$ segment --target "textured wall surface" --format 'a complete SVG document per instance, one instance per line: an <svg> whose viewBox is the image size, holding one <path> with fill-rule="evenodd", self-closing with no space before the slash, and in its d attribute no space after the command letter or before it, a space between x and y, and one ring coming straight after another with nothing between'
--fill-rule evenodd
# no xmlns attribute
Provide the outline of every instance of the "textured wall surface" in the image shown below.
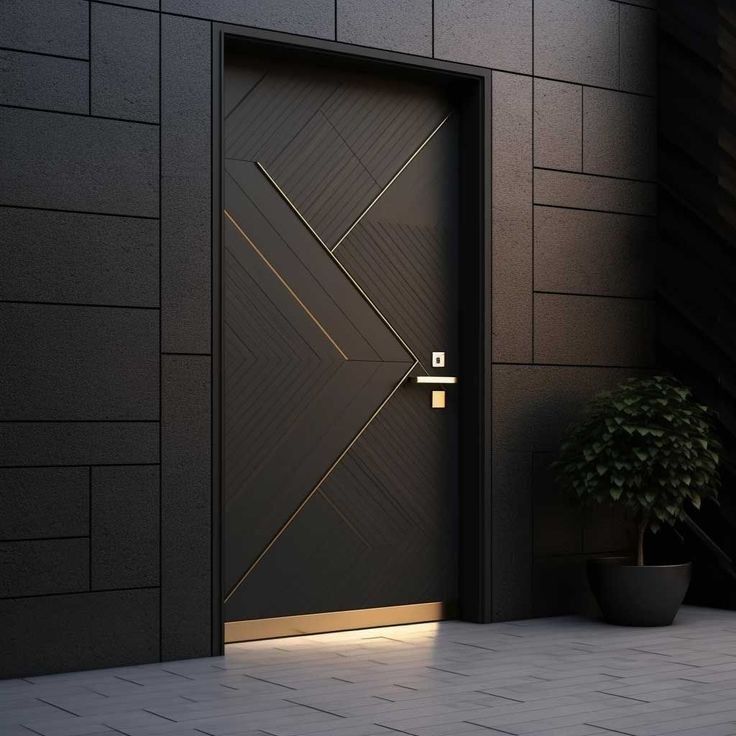
<svg viewBox="0 0 736 736"><path fill-rule="evenodd" d="M626 542L618 519L586 520L557 497L546 469L562 428L588 395L652 363L652 266L655 204L655 0L268 0L120 0L114 3L79 0L4 0L0 37L0 223L3 266L0 270L0 343L5 347L0 376L0 628L8 645L0 655L0 675L18 675L208 654L212 652L211 496L211 21L221 21L480 65L493 71L493 258L494 614L499 619L566 610L578 604L582 560L590 553L617 550Z"/></svg>

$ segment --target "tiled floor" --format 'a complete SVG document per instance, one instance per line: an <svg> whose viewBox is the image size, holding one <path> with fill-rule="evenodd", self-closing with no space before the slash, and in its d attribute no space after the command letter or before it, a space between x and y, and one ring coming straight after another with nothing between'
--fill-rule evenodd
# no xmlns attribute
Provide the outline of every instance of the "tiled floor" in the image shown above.
<svg viewBox="0 0 736 736"><path fill-rule="evenodd" d="M456 622L417 625L234 645L221 657L0 682L0 735L81 736L127 734L134 736L178 735L375 736L410 734L418 736L492 736L498 734L573 736L628 734L635 736L736 736L736 612L685 608L671 629L625 629L570 617L480 626Z"/></svg>

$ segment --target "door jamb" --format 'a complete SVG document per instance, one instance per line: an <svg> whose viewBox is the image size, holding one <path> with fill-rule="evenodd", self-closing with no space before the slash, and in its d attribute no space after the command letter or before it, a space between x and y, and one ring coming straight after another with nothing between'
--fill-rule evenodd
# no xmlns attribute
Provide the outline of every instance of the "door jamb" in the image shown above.
<svg viewBox="0 0 736 736"><path fill-rule="evenodd" d="M269 45L338 61L348 57L376 70L391 68L412 69L464 81L471 91L464 105L461 127L461 236L464 243L474 242L473 257L461 259L460 293L467 295L460 301L461 375L459 433L460 458L459 507L459 604L461 620L485 623L492 621L491 454L491 259L492 255L491 184L491 112L492 70L470 65L277 32L219 23L212 23L212 167L211 172L212 194L212 416L211 431L212 453L212 654L221 655L224 651L224 626L222 606L222 482L221 279L221 227L223 86L225 37L231 37L258 47Z"/></svg>

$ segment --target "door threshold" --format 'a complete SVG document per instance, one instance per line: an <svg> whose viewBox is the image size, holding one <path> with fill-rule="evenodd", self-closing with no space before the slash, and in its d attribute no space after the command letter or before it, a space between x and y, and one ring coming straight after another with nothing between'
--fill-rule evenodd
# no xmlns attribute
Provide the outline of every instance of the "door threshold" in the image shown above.
<svg viewBox="0 0 736 736"><path fill-rule="evenodd" d="M289 616L228 622L224 626L225 644L239 642L341 631L387 626L438 621L456 617L456 605L445 602L430 602L424 603Z"/></svg>

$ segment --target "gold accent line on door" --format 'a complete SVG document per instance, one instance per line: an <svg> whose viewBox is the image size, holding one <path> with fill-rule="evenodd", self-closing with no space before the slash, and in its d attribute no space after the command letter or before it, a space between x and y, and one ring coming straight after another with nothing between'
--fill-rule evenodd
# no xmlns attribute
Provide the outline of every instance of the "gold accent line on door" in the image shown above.
<svg viewBox="0 0 736 736"><path fill-rule="evenodd" d="M446 122L450 118L451 113L444 118L417 149L407 160L386 185L359 216L338 241L331 250L334 252L356 226L383 195L393 183L423 149Z"/></svg>
<svg viewBox="0 0 736 736"><path fill-rule="evenodd" d="M328 469L300 504L237 582L226 595L224 601L226 603L268 552L278 539L286 530L340 462L371 423L396 392L416 366L418 361L414 361L392 390L378 407L359 431Z"/></svg>
<svg viewBox="0 0 736 736"><path fill-rule="evenodd" d="M313 229L298 209L266 169L260 162L256 162L256 165L275 189L323 247L333 260L379 317L405 349L416 363L426 373L428 372L424 366L416 355L366 293L330 249Z"/></svg>
<svg viewBox="0 0 736 736"><path fill-rule="evenodd" d="M335 341L315 316L302 301L276 269L242 229L236 221L227 210L223 210L224 214L237 230L239 233L252 248L279 280L314 323L327 338L345 360L350 359Z"/></svg>

